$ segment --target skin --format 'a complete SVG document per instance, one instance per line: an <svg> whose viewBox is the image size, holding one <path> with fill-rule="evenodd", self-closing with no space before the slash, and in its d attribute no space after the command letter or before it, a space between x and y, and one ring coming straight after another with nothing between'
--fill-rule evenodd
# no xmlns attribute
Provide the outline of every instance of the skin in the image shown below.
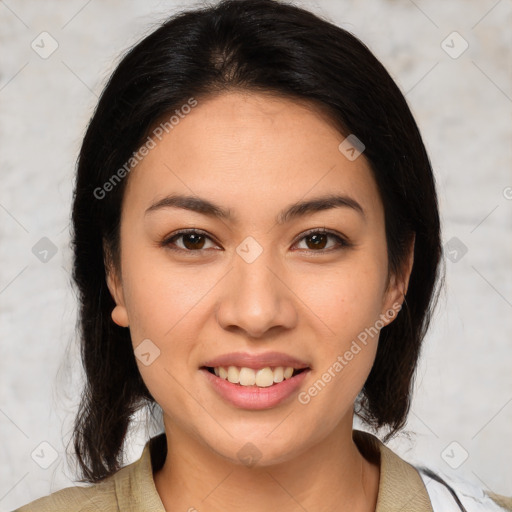
<svg viewBox="0 0 512 512"><path fill-rule="evenodd" d="M284 352L307 362L312 369L299 391L307 390L351 345L358 335L404 298L412 266L412 249L403 277L392 276L387 289L388 266L383 207L376 184L364 155L351 162L337 148L344 138L323 114L296 101L254 92L227 92L200 100L197 106L169 132L130 174L123 203L121 225L121 272L108 271L107 283L117 305L111 316L118 325L129 327L134 348L148 338L161 352L148 367L136 359L143 380L163 411L169 452L163 468L154 474L156 488L167 511L189 510L216 511L248 510L375 511L380 468L363 457L352 439L353 405L374 363L378 339L376 335L306 406L294 396L274 408L256 411L239 409L221 399L198 368L207 360L228 352ZM365 218L352 208L334 208L299 217L281 225L275 223L276 214L292 203L335 192L353 197L364 209ZM179 208L164 208L145 215L148 206L171 192L201 196L231 210L237 221L221 220ZM312 228L329 228L352 243L351 247L340 247L336 238L324 237L320 249L303 233ZM172 241L180 253L158 244L180 229L195 228L208 233L202 244L183 236ZM235 250L248 235L264 249L254 262L248 264ZM241 462L236 453L250 441L262 454L257 464L250 468Z"/></svg>

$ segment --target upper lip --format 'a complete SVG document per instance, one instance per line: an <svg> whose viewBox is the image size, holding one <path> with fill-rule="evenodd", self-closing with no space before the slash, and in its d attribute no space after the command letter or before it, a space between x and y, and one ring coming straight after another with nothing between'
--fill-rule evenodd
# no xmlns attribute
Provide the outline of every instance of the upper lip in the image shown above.
<svg viewBox="0 0 512 512"><path fill-rule="evenodd" d="M256 369L267 367L292 367L296 369L309 368L307 363L287 354L278 352L268 352L257 354L253 354L242 352L234 352L232 353L224 354L209 360L205 362L202 366L209 367L228 367L230 366L245 367Z"/></svg>

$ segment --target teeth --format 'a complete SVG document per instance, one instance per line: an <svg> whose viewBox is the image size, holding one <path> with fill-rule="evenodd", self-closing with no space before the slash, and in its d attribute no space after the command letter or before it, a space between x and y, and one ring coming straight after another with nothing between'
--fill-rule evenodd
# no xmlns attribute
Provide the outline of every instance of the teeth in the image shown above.
<svg viewBox="0 0 512 512"><path fill-rule="evenodd" d="M251 368L243 367L230 366L226 369L225 367L215 367L214 370L215 375L234 384L239 384L243 386L251 386L255 385L259 387L270 387L275 383L279 383L292 377L294 371L294 367L277 367L273 368L267 367L256 370Z"/></svg>
<svg viewBox="0 0 512 512"><path fill-rule="evenodd" d="M254 370L250 368L243 367L240 369L239 376L239 383L244 386L248 386L253 385L256 383L256 375Z"/></svg>
<svg viewBox="0 0 512 512"><path fill-rule="evenodd" d="M274 369L273 375L273 379L275 383L278 383L283 381L284 379L284 368L282 367L278 367Z"/></svg>
<svg viewBox="0 0 512 512"><path fill-rule="evenodd" d="M227 380L232 383L239 383L239 369L231 365L228 369L227 376Z"/></svg>
<svg viewBox="0 0 512 512"><path fill-rule="evenodd" d="M268 387L273 385L274 381L274 375L272 370L268 367L258 370L255 376L255 384L260 387Z"/></svg>

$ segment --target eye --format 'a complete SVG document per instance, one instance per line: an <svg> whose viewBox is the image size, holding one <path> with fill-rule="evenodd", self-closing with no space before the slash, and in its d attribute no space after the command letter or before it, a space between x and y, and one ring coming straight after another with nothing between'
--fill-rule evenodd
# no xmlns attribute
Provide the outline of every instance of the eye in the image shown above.
<svg viewBox="0 0 512 512"><path fill-rule="evenodd" d="M196 252L205 249L205 240L213 240L203 232L193 229L179 231L171 237L164 240L161 245L170 248L168 249L189 252ZM171 247L176 244L173 242L182 238L182 247L178 243L177 247Z"/></svg>
<svg viewBox="0 0 512 512"><path fill-rule="evenodd" d="M346 239L335 233L325 229L315 229L309 231L300 238L299 242L305 241L306 248L299 248L299 250L306 250L310 249L314 252L321 252L334 250L350 246L350 243ZM337 242L332 247L332 245L326 249L329 237Z"/></svg>

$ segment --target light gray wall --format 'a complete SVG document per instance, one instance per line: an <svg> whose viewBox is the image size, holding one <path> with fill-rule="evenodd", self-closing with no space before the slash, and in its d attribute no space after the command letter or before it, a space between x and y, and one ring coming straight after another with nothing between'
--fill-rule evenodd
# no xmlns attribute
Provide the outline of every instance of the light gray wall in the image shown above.
<svg viewBox="0 0 512 512"><path fill-rule="evenodd" d="M410 462L422 462L453 476L458 475L499 493L512 495L512 337L512 209L511 136L512 89L511 85L512 11L511 1L481 0L424 1L400 0L318 0L300 3L358 35L382 61L403 90L422 131L437 176L444 242L466 245L465 256L451 245L446 262L447 286L425 344L407 431L414 433L409 441L404 435L389 445ZM197 5L193 2L97 0L51 1L8 0L0 2L0 253L0 377L0 510L7 511L41 496L73 484L73 468L67 466L64 453L78 399L82 375L73 341L76 306L70 283L69 221L74 165L84 129L104 83L121 52L151 30L158 21L182 7ZM131 461L139 456L147 433L134 428ZM33 252L33 247L58 251L44 263ZM52 41L40 32L48 32L59 46L49 57ZM57 459L45 470L40 465L51 461L54 448ZM466 451L469 457L455 469L463 457Z"/></svg>

